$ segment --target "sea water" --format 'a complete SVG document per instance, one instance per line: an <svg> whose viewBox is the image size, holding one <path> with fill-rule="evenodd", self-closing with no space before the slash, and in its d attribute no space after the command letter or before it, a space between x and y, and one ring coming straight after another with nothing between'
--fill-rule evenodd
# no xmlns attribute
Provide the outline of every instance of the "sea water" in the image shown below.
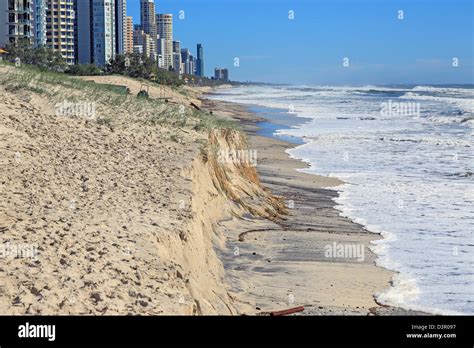
<svg viewBox="0 0 474 348"><path fill-rule="evenodd" d="M276 134L301 138L305 143L287 151L291 156L307 162L310 167L305 172L340 177L346 184L337 187L340 196L335 199L341 214L365 226L367 230L381 234L383 238L372 243L371 249L378 255L377 264L397 272L392 281L392 286L375 296L383 304L442 314L474 314L474 86L366 86L362 87L262 86L239 87L220 91L213 99L286 110L289 117L305 117L300 125L276 131Z"/></svg>

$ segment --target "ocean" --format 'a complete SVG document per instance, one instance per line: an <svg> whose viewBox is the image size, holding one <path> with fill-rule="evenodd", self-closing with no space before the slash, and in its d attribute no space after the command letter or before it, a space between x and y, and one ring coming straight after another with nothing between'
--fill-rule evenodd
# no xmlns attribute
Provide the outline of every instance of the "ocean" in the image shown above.
<svg viewBox="0 0 474 348"><path fill-rule="evenodd" d="M260 85L221 89L213 98L260 107L281 109L290 118L302 117L301 123L273 131L276 136L292 137L299 140L298 146L287 151L290 156L307 162L309 166L304 172L341 178L346 184L333 188L340 193L335 200L341 214L364 226L367 230L381 234L383 238L374 242L371 248L378 256L376 262L380 266L397 272L390 287L376 295L377 301L384 304L439 314L474 314L474 85L418 86L371 86L355 87Z"/></svg>

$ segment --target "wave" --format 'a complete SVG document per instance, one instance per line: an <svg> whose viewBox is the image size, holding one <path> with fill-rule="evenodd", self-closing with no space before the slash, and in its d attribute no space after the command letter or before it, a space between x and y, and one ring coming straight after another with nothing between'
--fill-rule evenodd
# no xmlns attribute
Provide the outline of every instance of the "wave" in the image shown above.
<svg viewBox="0 0 474 348"><path fill-rule="evenodd" d="M457 87L449 87L437 86L439 87L433 86L423 86L419 85L421 86L416 86L412 88L412 91L426 92L447 93L463 93L472 94L474 90L473 91L474 86L473 86L469 88L465 88L468 86L464 85Z"/></svg>
<svg viewBox="0 0 474 348"><path fill-rule="evenodd" d="M407 92L399 97L399 99L419 100L429 102L436 102L448 104L457 108L461 111L461 115L464 114L470 114L474 113L474 95L471 96L471 98L465 97L442 96L434 95L427 95L411 92Z"/></svg>

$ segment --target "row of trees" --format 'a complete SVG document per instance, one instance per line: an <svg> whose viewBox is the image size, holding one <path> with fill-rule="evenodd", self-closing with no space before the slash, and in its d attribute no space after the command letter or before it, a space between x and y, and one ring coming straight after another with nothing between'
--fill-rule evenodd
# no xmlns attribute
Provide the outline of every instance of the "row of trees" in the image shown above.
<svg viewBox="0 0 474 348"><path fill-rule="evenodd" d="M184 83L176 73L158 68L156 61L153 60L143 55L135 54L130 55L118 55L112 60L109 63L106 67L105 72L109 74L117 74L126 75L135 78L141 78L154 81L160 84L178 86Z"/></svg>

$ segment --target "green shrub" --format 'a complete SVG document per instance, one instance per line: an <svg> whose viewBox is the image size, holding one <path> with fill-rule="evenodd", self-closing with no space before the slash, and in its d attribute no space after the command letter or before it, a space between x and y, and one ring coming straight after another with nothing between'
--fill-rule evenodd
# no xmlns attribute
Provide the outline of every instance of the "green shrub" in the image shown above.
<svg viewBox="0 0 474 348"><path fill-rule="evenodd" d="M92 64L79 64L77 65L73 65L69 67L68 68L65 72L68 74L78 76L92 76L103 75L103 71L99 68L96 66Z"/></svg>

